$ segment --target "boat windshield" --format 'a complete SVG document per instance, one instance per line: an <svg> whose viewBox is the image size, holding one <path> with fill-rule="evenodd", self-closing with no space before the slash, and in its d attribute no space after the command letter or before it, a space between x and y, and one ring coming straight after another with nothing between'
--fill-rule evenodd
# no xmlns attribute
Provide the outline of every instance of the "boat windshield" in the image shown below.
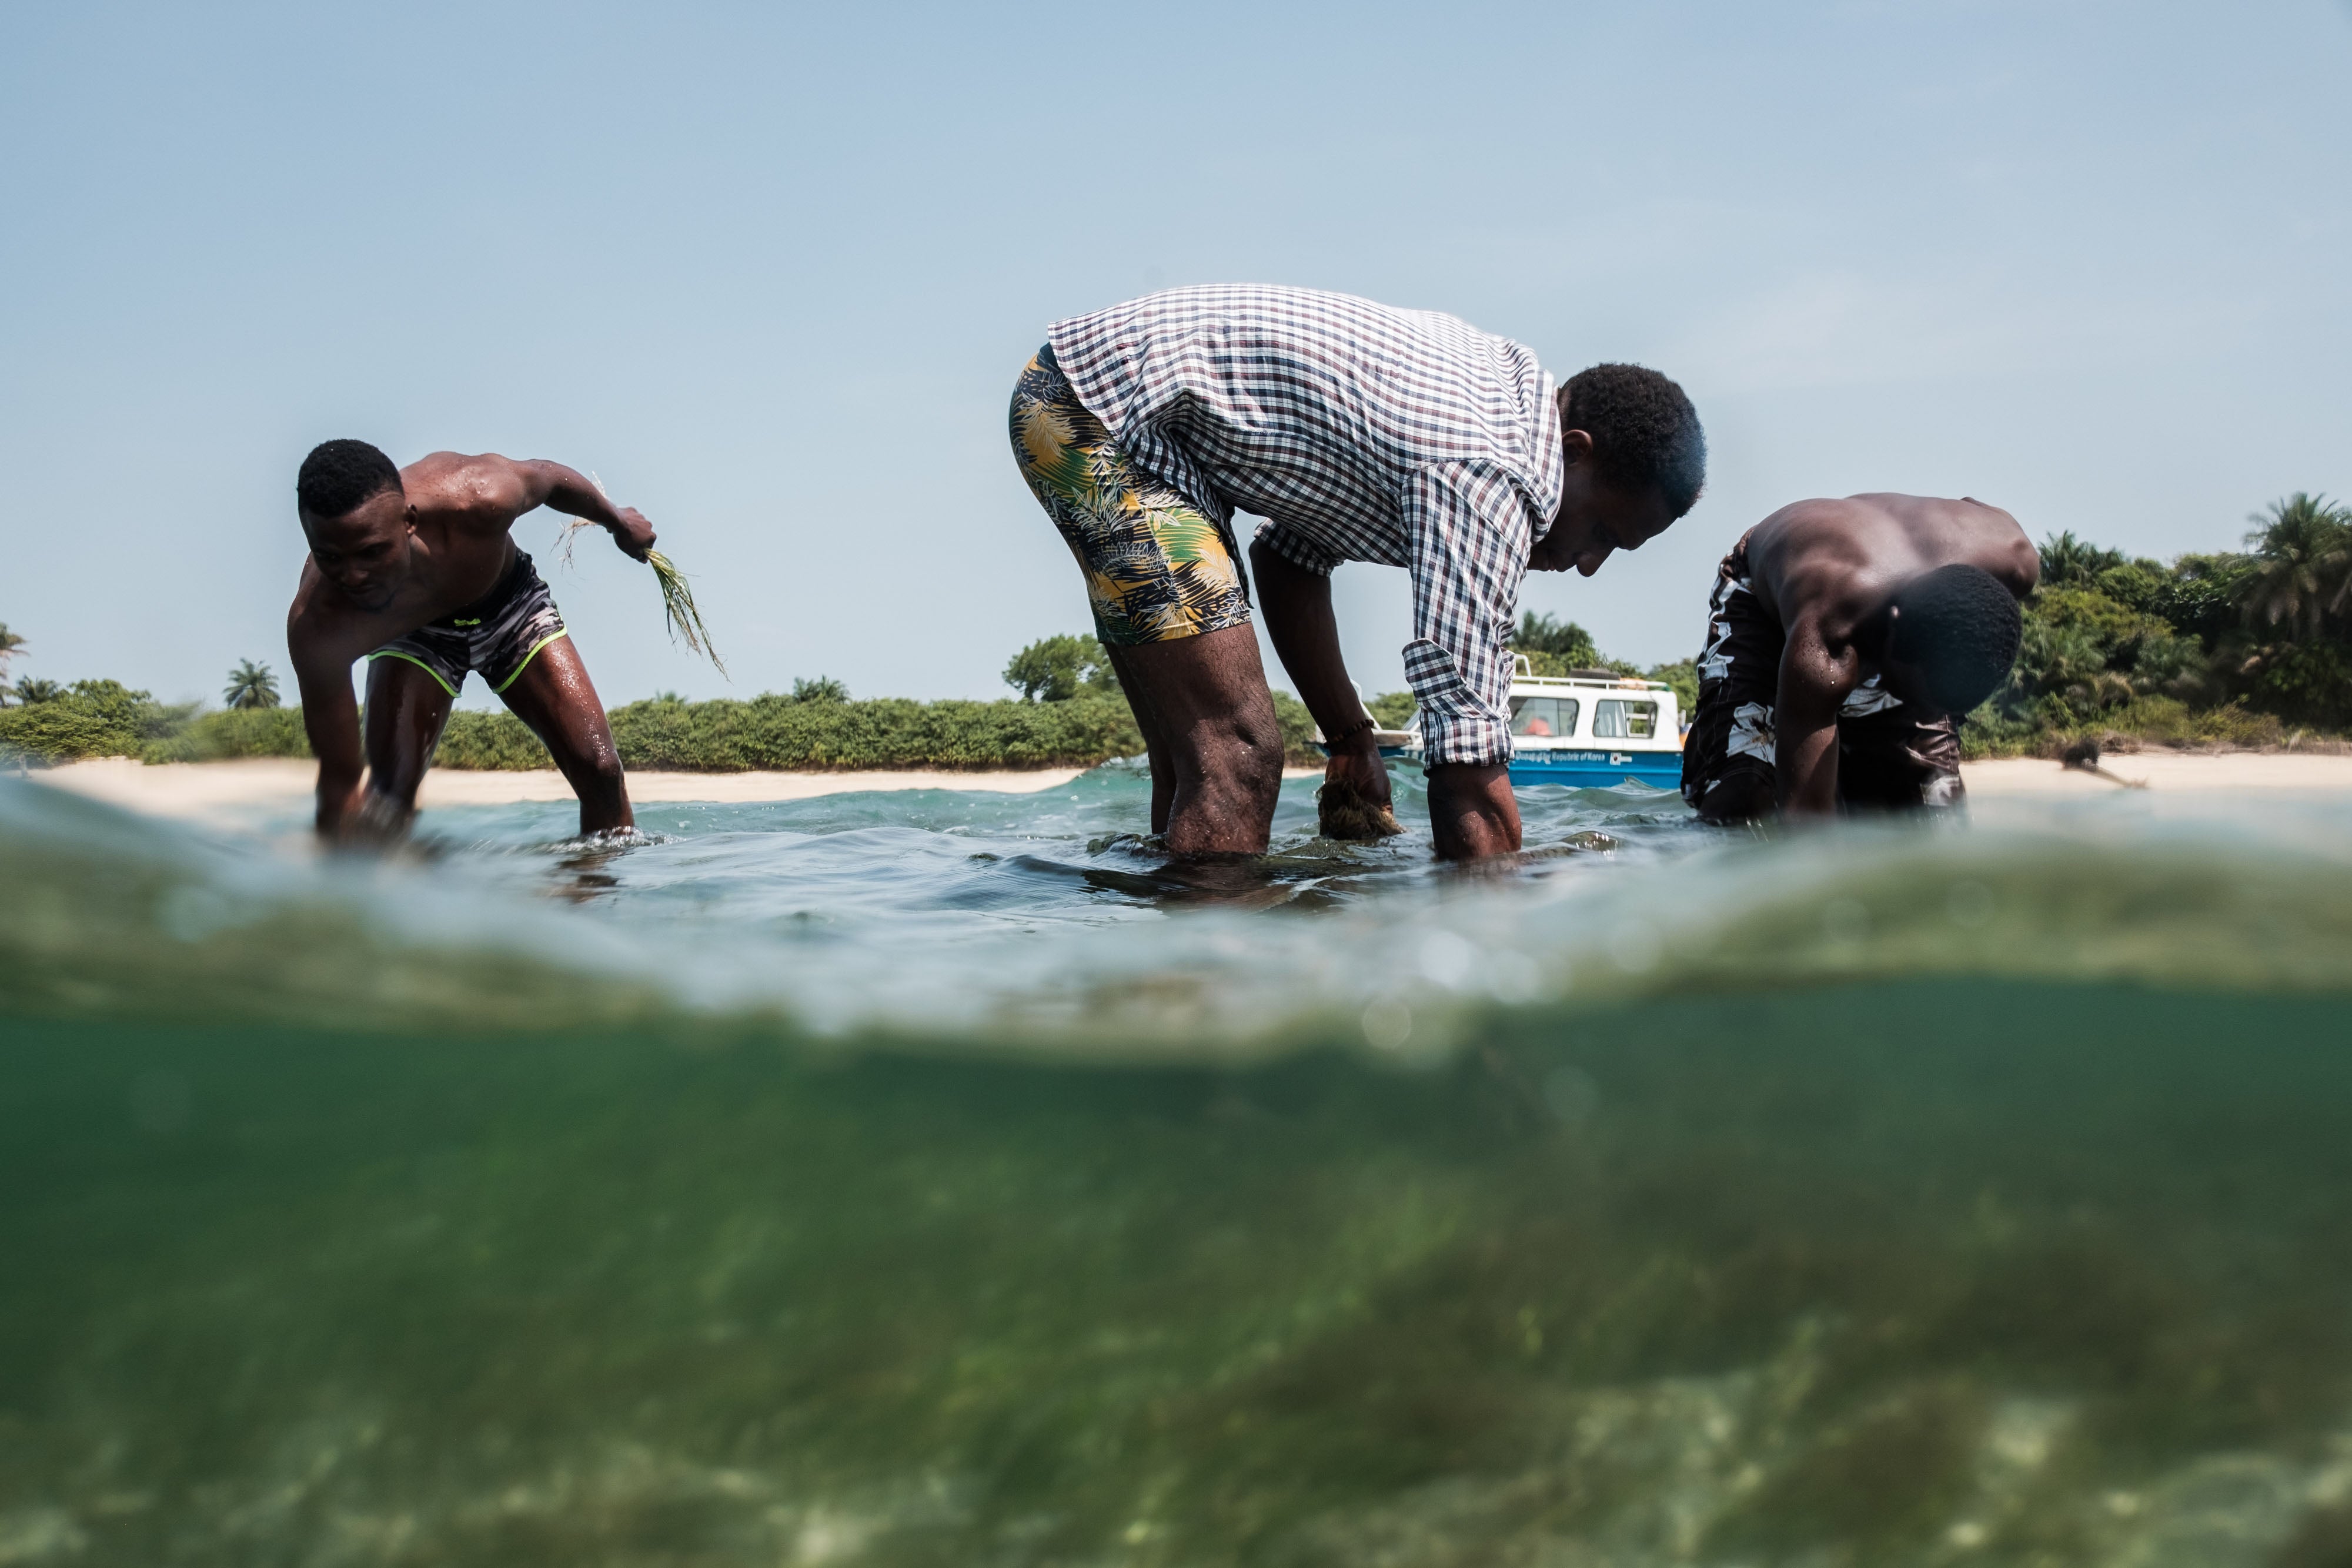
<svg viewBox="0 0 2352 1568"><path fill-rule="evenodd" d="M1610 699L1597 702L1592 735L1596 738L1652 738L1655 734L1657 705L1654 701Z"/></svg>
<svg viewBox="0 0 2352 1568"><path fill-rule="evenodd" d="M1511 701L1512 731L1515 736L1533 737L1552 737L1573 736L1578 720L1580 705L1577 699L1548 696L1512 696Z"/></svg>

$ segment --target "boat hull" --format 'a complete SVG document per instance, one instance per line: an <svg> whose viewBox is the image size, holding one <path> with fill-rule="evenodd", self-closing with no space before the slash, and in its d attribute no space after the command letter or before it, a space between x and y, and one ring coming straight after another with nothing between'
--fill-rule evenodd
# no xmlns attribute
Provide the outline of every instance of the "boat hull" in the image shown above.
<svg viewBox="0 0 2352 1568"><path fill-rule="evenodd" d="M1630 781L1658 789L1679 789L1682 771L1681 751L1612 751L1601 748L1564 747L1519 752L1509 764L1509 777L1514 786L1559 785L1572 788L1612 788Z"/></svg>

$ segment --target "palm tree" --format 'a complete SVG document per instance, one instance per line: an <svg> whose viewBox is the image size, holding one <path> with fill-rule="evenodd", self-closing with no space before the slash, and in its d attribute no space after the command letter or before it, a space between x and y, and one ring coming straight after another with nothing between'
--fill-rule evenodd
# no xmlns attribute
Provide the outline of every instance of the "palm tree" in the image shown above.
<svg viewBox="0 0 2352 1568"><path fill-rule="evenodd" d="M19 702L26 706L58 700L65 695L65 688L57 681L36 678L28 678L17 684L16 693Z"/></svg>
<svg viewBox="0 0 2352 1568"><path fill-rule="evenodd" d="M2339 609L2352 591L2352 513L2320 496L2299 492L2249 517L2257 526L2245 536L2254 560L2239 596L2239 608L2250 626L2287 626L2289 636L2315 640L2321 635L2326 613Z"/></svg>
<svg viewBox="0 0 2352 1568"><path fill-rule="evenodd" d="M223 695L224 704L231 709L267 709L280 706L280 699L275 677L267 664L257 664L249 660L242 660L231 670Z"/></svg>
<svg viewBox="0 0 2352 1568"><path fill-rule="evenodd" d="M2066 531L2046 538L2040 548L2041 582L2044 586L2093 585L2102 572L2126 563L2123 552L2101 549Z"/></svg>
<svg viewBox="0 0 2352 1568"><path fill-rule="evenodd" d="M8 665L20 649L26 645L26 639L9 631L5 622L0 622L0 706L5 706L10 691L5 678Z"/></svg>

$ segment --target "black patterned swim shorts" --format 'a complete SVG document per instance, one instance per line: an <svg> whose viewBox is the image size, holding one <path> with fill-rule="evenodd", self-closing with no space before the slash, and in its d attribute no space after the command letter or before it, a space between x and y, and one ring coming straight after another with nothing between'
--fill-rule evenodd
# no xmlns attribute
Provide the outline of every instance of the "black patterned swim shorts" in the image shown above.
<svg viewBox="0 0 2352 1568"><path fill-rule="evenodd" d="M479 601L387 643L367 655L371 661L388 657L404 660L424 668L454 697L469 672L478 671L501 694L545 645L566 633L566 626L528 554L517 549L512 563L497 586Z"/></svg>

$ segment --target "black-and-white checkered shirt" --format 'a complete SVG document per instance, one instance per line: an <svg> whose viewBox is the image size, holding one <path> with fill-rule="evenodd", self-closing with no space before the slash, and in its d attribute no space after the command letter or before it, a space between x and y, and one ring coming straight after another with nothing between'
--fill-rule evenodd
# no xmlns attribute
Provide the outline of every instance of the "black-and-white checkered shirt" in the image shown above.
<svg viewBox="0 0 2352 1568"><path fill-rule="evenodd" d="M1419 703L1428 762L1494 764L1510 758L1508 636L1530 546L1547 531L1561 496L1562 456L1553 382L1527 348L1436 312L1398 309L1340 294L1239 284L1171 289L1054 324L1048 339L1065 375L1130 459L1224 525L1236 508L1268 518L1256 536L1292 562L1323 575L1348 559L1405 567L1412 578L1415 638L1404 648L1406 675Z"/></svg>

